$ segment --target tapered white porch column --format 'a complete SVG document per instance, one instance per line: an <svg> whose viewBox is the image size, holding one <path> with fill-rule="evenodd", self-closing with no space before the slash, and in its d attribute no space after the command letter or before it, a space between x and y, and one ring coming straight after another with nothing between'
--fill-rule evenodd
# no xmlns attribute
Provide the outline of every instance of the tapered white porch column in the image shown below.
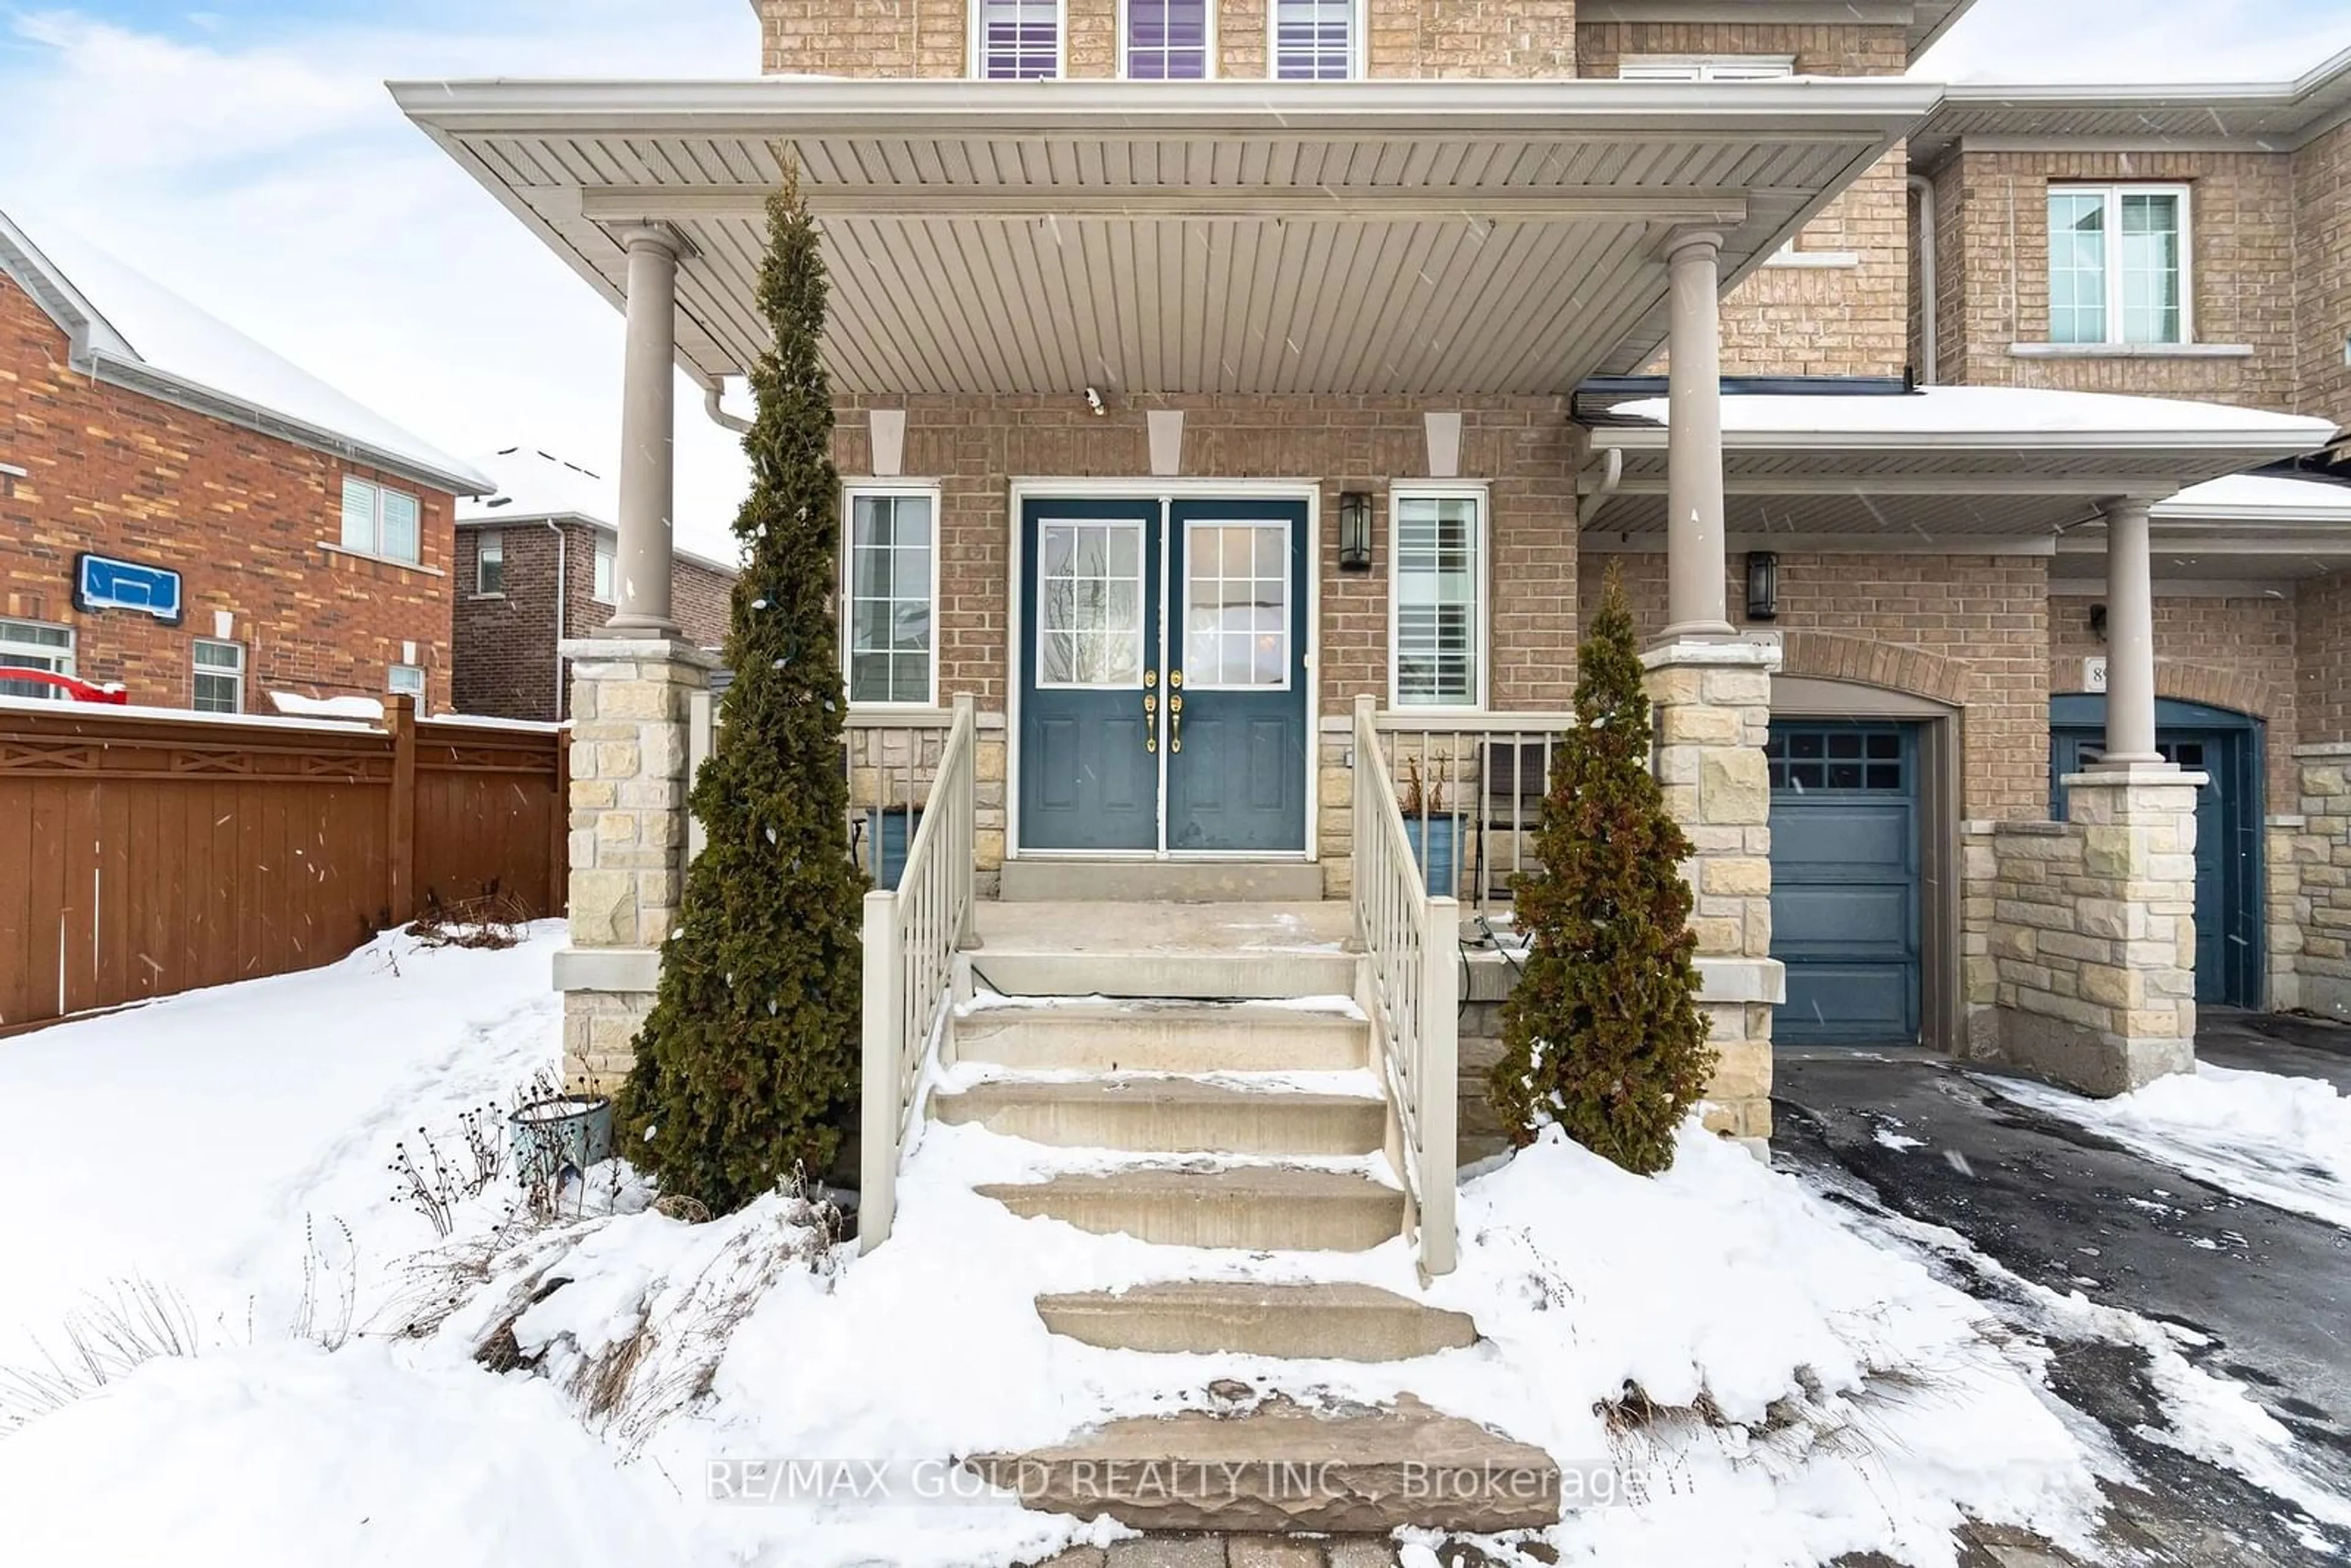
<svg viewBox="0 0 2351 1568"><path fill-rule="evenodd" d="M626 327L615 571L615 612L607 626L609 635L674 638L681 630L672 614L672 559L674 509L674 374L676 272L685 242L666 225L648 225L622 232L627 253Z"/></svg>
<svg viewBox="0 0 2351 1568"><path fill-rule="evenodd" d="M2153 648L2149 504L2120 497L2104 504L2107 538L2107 612L2108 674L2106 730L2103 769L2161 764L2157 748L2155 658Z"/></svg>
<svg viewBox="0 0 2351 1568"><path fill-rule="evenodd" d="M1669 596L1666 643L1733 635L1727 619L1719 331L1719 234L1701 231L1677 235L1669 251L1670 286L1667 486Z"/></svg>

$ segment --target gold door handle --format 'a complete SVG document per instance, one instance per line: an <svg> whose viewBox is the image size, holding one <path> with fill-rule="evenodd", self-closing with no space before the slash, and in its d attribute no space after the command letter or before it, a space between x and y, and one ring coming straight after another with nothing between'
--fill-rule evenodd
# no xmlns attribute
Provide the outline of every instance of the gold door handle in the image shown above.
<svg viewBox="0 0 2351 1568"><path fill-rule="evenodd" d="M1157 702L1156 695L1147 692L1143 700L1144 710L1146 716L1146 736L1145 747L1146 753L1156 753L1157 727L1156 722ZM1150 684L1146 675L1146 684Z"/></svg>
<svg viewBox="0 0 2351 1568"><path fill-rule="evenodd" d="M1170 719L1170 753L1180 753L1181 747L1180 730L1183 699L1181 695L1171 694L1168 705ZM1171 682L1178 677L1171 677Z"/></svg>

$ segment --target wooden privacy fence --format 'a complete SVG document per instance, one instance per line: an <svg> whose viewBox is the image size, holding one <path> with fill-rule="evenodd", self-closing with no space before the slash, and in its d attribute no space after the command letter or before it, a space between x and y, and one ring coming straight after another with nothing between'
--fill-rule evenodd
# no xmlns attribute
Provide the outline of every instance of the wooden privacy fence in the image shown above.
<svg viewBox="0 0 2351 1568"><path fill-rule="evenodd" d="M418 720L402 696L383 725L205 716L0 699L0 1032L183 990L328 964L424 909L496 892L538 917L565 909L568 748L559 727L465 719Z"/></svg>

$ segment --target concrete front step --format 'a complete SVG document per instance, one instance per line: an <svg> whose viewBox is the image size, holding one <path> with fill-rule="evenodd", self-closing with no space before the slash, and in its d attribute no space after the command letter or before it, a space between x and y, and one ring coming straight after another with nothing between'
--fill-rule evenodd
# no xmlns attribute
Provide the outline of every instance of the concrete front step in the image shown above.
<svg viewBox="0 0 2351 1568"><path fill-rule="evenodd" d="M1336 950L1258 950L1230 947L1114 952L999 946L993 942L971 954L975 973L987 988L1011 996L1210 999L1284 998L1354 994L1357 956Z"/></svg>
<svg viewBox="0 0 2351 1568"><path fill-rule="evenodd" d="M1300 861L1213 861L1103 860L1065 861L1021 859L1002 863L998 899L1009 903L1302 903L1321 900L1325 894L1322 866Z"/></svg>
<svg viewBox="0 0 2351 1568"><path fill-rule="evenodd" d="M1164 1353L1227 1354L1368 1362L1404 1360L1473 1344L1479 1336L1468 1314L1430 1307L1384 1289L1351 1282L1279 1284L1249 1281L1188 1281L1141 1285L1124 1291L1039 1296L1036 1309L1050 1332L1103 1348Z"/></svg>
<svg viewBox="0 0 2351 1568"><path fill-rule="evenodd" d="M979 1124L995 1133L1055 1146L1089 1147L1144 1153L1223 1153L1254 1155L1337 1155L1369 1154L1384 1146L1387 1108L1381 1099L1327 1093L1232 1088L1179 1076L1043 1082L998 1081L932 1097L931 1114L941 1123Z"/></svg>
<svg viewBox="0 0 2351 1568"><path fill-rule="evenodd" d="M1176 1073L1218 1071L1342 1071L1364 1069L1370 1062L1368 1024L1346 1014L1281 1006L1143 1001L1129 1003L990 1006L961 1015L953 1021L956 1054L962 1060L1029 1070Z"/></svg>
<svg viewBox="0 0 2351 1568"><path fill-rule="evenodd" d="M1244 1166L1201 1170L1130 1169L1098 1175L1061 1175L1041 1182L985 1185L976 1189L1021 1216L1053 1218L1096 1234L1127 1234L1155 1244L1253 1249L1367 1250L1400 1235L1405 1210L1403 1192L1353 1174L1295 1166Z"/></svg>
<svg viewBox="0 0 2351 1568"><path fill-rule="evenodd" d="M1275 1400L1237 1416L1199 1411L1117 1421L1067 1445L1024 1454L977 1456L967 1465L997 1486L1015 1490L1028 1508L1092 1518L1106 1514L1134 1528L1155 1531L1382 1532L1407 1526L1474 1534L1541 1528L1559 1520L1560 1474L1547 1453L1459 1418L1443 1416L1406 1396L1389 1407L1329 1412Z"/></svg>

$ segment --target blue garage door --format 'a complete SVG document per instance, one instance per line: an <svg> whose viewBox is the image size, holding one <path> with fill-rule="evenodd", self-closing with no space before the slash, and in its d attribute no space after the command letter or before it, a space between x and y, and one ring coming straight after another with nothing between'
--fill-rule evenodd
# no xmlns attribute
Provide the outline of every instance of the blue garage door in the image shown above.
<svg viewBox="0 0 2351 1568"><path fill-rule="evenodd" d="M1914 1043L1920 1038L1920 862L1917 726L1894 722L1774 720L1768 748L1771 791L1773 956L1787 967L1787 999L1775 1017L1775 1040L1794 1045L1876 1045Z"/></svg>

